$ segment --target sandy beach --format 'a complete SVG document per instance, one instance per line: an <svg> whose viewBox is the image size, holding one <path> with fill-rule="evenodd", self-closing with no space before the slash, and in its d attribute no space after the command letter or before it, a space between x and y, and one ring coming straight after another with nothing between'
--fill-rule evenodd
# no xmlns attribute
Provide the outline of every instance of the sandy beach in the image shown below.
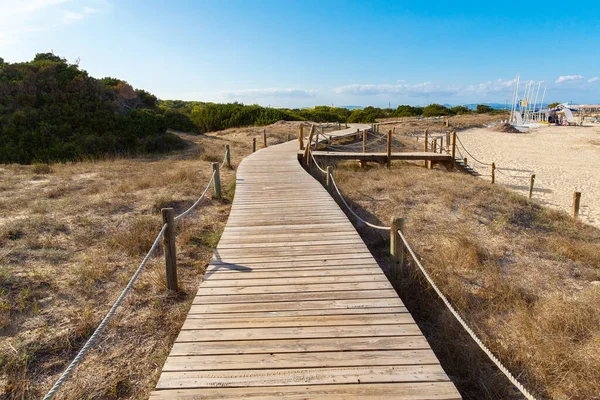
<svg viewBox="0 0 600 400"><path fill-rule="evenodd" d="M581 220L600 228L600 125L580 127L549 126L532 130L527 133L502 133L482 128L466 130L458 133L458 137L464 146L472 155L467 154L461 146L457 145L463 157L468 157L468 163L482 175L482 179L489 179L491 174L489 166L475 162L473 157L485 163L495 162L497 167L496 174L496 182L527 196L530 174L536 174L533 198L543 204L569 212L571 212L573 191L582 191L580 214Z"/></svg>

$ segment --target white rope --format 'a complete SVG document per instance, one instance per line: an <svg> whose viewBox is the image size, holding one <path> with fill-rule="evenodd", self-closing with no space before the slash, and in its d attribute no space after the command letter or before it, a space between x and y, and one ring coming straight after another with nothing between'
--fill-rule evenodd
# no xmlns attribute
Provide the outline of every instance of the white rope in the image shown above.
<svg viewBox="0 0 600 400"><path fill-rule="evenodd" d="M226 150L223 160L219 168L220 169L222 169L226 162L228 154L228 151Z"/></svg>
<svg viewBox="0 0 600 400"><path fill-rule="evenodd" d="M131 288L149 259L155 250L167 227L166 222L162 228L149 251L123 291L117 300L113 305L100 324L70 364L44 398L44 400L49 400L53 398L62 385L69 377L73 370L82 360L94 343L97 338L102 332L109 320L114 314L128 292Z"/></svg>
<svg viewBox="0 0 600 400"><path fill-rule="evenodd" d="M491 166L491 163L485 163L479 160L472 155L466 148L460 139L458 135L456 135L456 139L457 138L459 143L463 148L468 155L476 162L485 166Z"/></svg>
<svg viewBox="0 0 600 400"><path fill-rule="evenodd" d="M310 155L314 163L314 164L322 173L327 174L327 171L325 169L321 168L317 161L316 160L314 156L312 151L309 150Z"/></svg>
<svg viewBox="0 0 600 400"><path fill-rule="evenodd" d="M174 218L174 221L178 221L180 219L184 217L194 209L200 202L204 197L209 189L210 188L215 176L216 172L217 171L213 171L213 173L210 180L209 180L208 184L202 194L195 203L186 210L179 215Z"/></svg>
<svg viewBox="0 0 600 400"><path fill-rule="evenodd" d="M432 279L418 259L402 232L399 229L398 232L405 246L411 255L413 259L429 283L453 315L466 331L478 345L481 349L490 359L520 391L528 400L536 400L529 392L493 354L477 336L454 308Z"/></svg>
<svg viewBox="0 0 600 400"><path fill-rule="evenodd" d="M330 176L331 181L333 184L333 186L338 194L343 203L350 212L360 221L366 225L372 228L382 230L388 231L391 229L390 227L382 226L375 225L368 222L363 219L351 209L341 193L333 177L333 175Z"/></svg>

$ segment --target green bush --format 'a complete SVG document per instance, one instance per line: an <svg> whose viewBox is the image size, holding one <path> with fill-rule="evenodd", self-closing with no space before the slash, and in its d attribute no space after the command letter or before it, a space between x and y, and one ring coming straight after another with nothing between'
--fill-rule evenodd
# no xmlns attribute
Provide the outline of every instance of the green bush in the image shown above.
<svg viewBox="0 0 600 400"><path fill-rule="evenodd" d="M157 98L144 90L134 90L127 82L114 78L94 79L76 65L68 64L66 60L51 53L39 53L32 62L14 63L3 63L0 70L0 163L43 163L71 161L111 154L133 154L181 148L183 142L166 133L167 119L156 106Z"/></svg>
<svg viewBox="0 0 600 400"><path fill-rule="evenodd" d="M453 114L452 110L447 107L444 106L439 104L430 104L423 109L423 116L425 117L444 116L453 115Z"/></svg>

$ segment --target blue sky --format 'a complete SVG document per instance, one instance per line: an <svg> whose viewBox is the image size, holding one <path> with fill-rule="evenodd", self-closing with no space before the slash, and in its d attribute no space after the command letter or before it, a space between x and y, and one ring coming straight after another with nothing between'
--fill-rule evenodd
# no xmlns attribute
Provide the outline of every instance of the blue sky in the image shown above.
<svg viewBox="0 0 600 400"><path fill-rule="evenodd" d="M522 80L542 81L549 88L545 100L584 103L600 103L600 2L554 3L522 2L495 2L375 1L304 1L216 0L212 1L62 0L0 0L0 56L9 62L31 60L36 53L51 51L71 61L80 58L80 66L96 77L112 76L126 80L136 87L146 89L161 98L223 102L237 101L275 106L302 107L320 104L350 105L427 104L434 102L454 104L510 101L515 74L519 73Z"/></svg>

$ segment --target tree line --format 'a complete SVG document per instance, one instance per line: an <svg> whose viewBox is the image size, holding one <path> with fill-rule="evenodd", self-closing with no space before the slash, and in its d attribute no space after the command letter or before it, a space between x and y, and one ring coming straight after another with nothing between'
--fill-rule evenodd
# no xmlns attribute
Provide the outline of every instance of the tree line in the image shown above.
<svg viewBox="0 0 600 400"><path fill-rule="evenodd" d="M95 79L77 65L51 53L38 53L32 61L19 63L6 63L0 57L0 163L64 162L109 155L131 155L174 150L185 147L185 142L176 135L168 133L167 129L198 134L251 125L266 125L282 120L295 121L371 123L380 118L444 116L476 112L481 113L495 111L489 106L479 104L474 112L465 106L449 107L438 104L431 104L425 107L402 105L394 109L371 107L351 110L339 107L317 106L310 108L283 109L241 104L237 102L224 104L205 102L174 100L160 100L152 94L140 89L135 89L125 81L110 77Z"/></svg>
<svg viewBox="0 0 600 400"><path fill-rule="evenodd" d="M326 122L371 123L380 118L423 117L447 116L474 113L489 113L497 111L487 105L477 105L476 109L472 110L465 106L448 107L438 104L433 104L423 107L418 107L407 105L400 105L396 109L386 108L379 108L370 106L363 109L350 110L346 108L325 106L318 106L311 108L296 109L278 108L269 108L256 105L245 105L237 102L225 104L175 100L159 100L159 107L169 115L178 115L180 125L175 125L175 118L171 118L169 127L173 129L192 132L209 132L244 126L257 125L267 125L280 120Z"/></svg>

